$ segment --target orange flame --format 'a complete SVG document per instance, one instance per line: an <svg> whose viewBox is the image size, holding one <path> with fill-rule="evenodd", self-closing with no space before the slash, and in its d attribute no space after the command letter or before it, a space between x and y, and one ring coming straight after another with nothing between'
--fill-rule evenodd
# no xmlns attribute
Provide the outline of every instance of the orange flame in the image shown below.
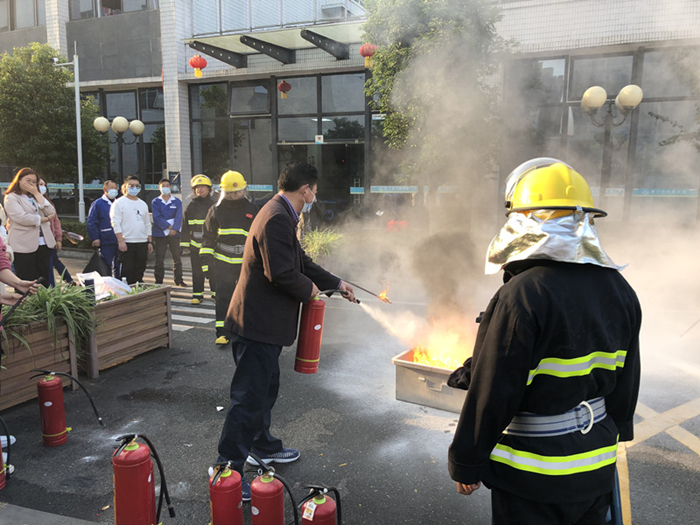
<svg viewBox="0 0 700 525"><path fill-rule="evenodd" d="M383 302L388 304L392 304L390 300L388 299L387 295L389 288L389 287L388 283L386 289L381 292L380 293L377 297Z"/></svg>

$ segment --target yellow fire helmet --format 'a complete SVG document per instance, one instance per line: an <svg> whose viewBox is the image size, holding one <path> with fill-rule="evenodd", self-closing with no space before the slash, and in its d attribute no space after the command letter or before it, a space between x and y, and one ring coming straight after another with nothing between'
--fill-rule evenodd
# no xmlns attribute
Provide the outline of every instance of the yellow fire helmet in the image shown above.
<svg viewBox="0 0 700 525"><path fill-rule="evenodd" d="M519 212L544 209L549 210L581 210L594 213L600 217L608 216L606 212L595 207L589 186L585 179L569 165L559 160L552 158L536 158L522 164L512 171L506 180L505 204L509 214L513 212Z"/></svg>
<svg viewBox="0 0 700 525"><path fill-rule="evenodd" d="M194 188L199 185L207 186L211 188L212 187L212 183L210 179L210 178L205 175L201 174L199 174L194 176L191 180L191 187Z"/></svg>
<svg viewBox="0 0 700 525"><path fill-rule="evenodd" d="M240 191L246 188L247 184L242 174L236 171L229 170L221 176L220 187L223 191L232 192Z"/></svg>

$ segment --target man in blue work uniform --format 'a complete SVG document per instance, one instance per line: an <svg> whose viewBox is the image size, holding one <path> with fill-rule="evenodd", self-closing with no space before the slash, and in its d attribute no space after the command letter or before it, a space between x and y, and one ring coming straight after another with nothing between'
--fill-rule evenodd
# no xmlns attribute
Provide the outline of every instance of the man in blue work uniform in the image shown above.
<svg viewBox="0 0 700 525"><path fill-rule="evenodd" d="M154 276L157 284L162 284L164 277L164 262L166 249L169 249L173 259L173 267L175 284L179 286L186 286L184 281L180 251L180 234L182 227L183 208L181 200L171 194L171 185L169 179L163 179L158 182L161 195L153 199L151 207L153 220L153 236L155 252L155 259Z"/></svg>
<svg viewBox="0 0 700 525"><path fill-rule="evenodd" d="M642 311L635 293L600 245L593 218L607 215L595 207L587 182L574 169L557 159L536 158L518 167L506 180L507 223L489 246L486 273L504 270L504 282L482 315L472 358L450 376L449 385L469 389L448 457L449 472L460 494L471 495L483 483L491 490L494 525L603 525L612 502L618 441L633 440L633 421L640 381L639 335Z"/></svg>
<svg viewBox="0 0 700 525"><path fill-rule="evenodd" d="M88 235L92 241L92 246L99 249L100 255L111 269L113 277L120 279L120 265L118 259L119 253L117 240L111 223L110 214L111 207L119 193L117 185L113 180L106 180L103 185L103 196L93 202L89 210L87 221L87 229Z"/></svg>

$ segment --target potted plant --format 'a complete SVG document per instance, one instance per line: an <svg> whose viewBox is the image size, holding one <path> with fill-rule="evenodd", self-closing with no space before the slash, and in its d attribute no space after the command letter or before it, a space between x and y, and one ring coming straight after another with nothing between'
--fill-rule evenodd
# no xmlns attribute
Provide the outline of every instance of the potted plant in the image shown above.
<svg viewBox="0 0 700 525"><path fill-rule="evenodd" d="M97 302L95 309L96 329L89 339L87 352L82 364L88 376L93 379L99 376L99 371L129 360L137 355L163 346L172 347L171 286L135 284L129 294L119 297L114 296Z"/></svg>
<svg viewBox="0 0 700 525"><path fill-rule="evenodd" d="M45 369L77 375L77 354L76 349L89 339L94 328L93 302L83 289L61 283L55 287L48 288L42 287L33 295L29 297L7 318L2 331L4 354L1 362L0 373L0 410L36 397L37 391L35 383L27 380L32 374L31 369Z"/></svg>

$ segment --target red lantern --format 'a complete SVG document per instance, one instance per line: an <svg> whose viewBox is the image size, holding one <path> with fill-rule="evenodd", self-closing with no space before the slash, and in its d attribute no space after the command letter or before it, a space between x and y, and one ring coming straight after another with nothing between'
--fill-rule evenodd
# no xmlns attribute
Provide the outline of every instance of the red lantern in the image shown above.
<svg viewBox="0 0 700 525"><path fill-rule="evenodd" d="M195 77L200 78L202 77L202 71L207 65L207 61L199 55L194 55L189 61L189 65L194 69L195 73Z"/></svg>
<svg viewBox="0 0 700 525"><path fill-rule="evenodd" d="M277 85L277 89L281 92L281 98L286 100L287 96L287 92L289 92L290 91L292 86L287 82L283 80Z"/></svg>
<svg viewBox="0 0 700 525"><path fill-rule="evenodd" d="M361 46L359 50L360 55L365 58L365 67L370 69L373 65L372 57L376 52L378 48L372 44L366 43Z"/></svg>

